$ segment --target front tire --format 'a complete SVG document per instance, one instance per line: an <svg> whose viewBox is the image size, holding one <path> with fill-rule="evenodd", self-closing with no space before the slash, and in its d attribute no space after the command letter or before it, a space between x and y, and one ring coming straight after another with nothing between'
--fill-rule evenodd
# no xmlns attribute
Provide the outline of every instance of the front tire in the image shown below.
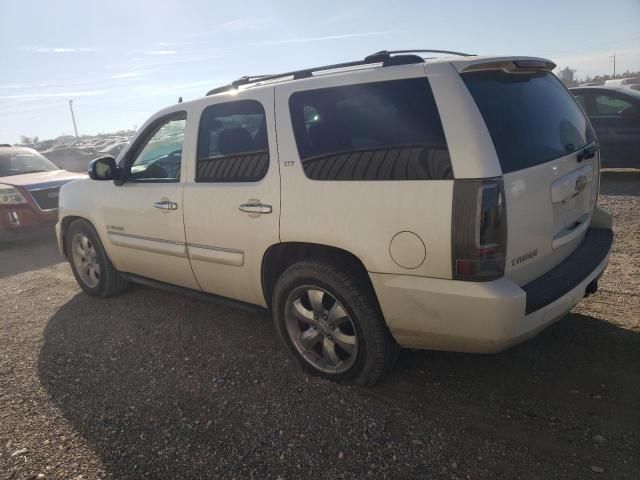
<svg viewBox="0 0 640 480"><path fill-rule="evenodd" d="M344 384L371 385L377 384L393 363L397 347L387 328L370 284L352 269L345 268L331 262L315 260L307 260L293 265L282 274L275 287L273 298L273 310L275 327L289 354L299 366L309 373Z"/></svg>
<svg viewBox="0 0 640 480"><path fill-rule="evenodd" d="M70 262L73 273L80 287L89 295L105 298L124 291L128 286L128 281L121 276L111 263L93 226L87 220L77 219L70 224L64 235L66 252Z"/></svg>

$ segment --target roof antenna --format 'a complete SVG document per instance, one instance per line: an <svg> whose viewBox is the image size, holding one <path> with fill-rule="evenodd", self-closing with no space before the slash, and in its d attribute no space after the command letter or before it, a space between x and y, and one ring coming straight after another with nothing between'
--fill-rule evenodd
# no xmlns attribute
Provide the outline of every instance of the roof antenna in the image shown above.
<svg viewBox="0 0 640 480"><path fill-rule="evenodd" d="M178 103L182 103L182 100L183 102L181 95L178 100Z"/></svg>

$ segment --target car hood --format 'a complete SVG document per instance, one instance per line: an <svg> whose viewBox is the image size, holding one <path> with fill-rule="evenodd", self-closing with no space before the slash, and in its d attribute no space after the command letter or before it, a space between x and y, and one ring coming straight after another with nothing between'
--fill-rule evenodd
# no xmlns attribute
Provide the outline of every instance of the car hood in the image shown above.
<svg viewBox="0 0 640 480"><path fill-rule="evenodd" d="M0 177L0 184L22 187L28 187L36 185L45 184L61 185L70 181L78 179L87 178L87 174L74 173L63 170L56 170L56 171L29 173L25 174Z"/></svg>

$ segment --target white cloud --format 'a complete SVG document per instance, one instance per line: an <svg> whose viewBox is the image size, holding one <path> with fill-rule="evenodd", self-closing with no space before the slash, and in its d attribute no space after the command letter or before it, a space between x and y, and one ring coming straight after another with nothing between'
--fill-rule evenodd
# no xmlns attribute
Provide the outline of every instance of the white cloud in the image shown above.
<svg viewBox="0 0 640 480"><path fill-rule="evenodd" d="M95 48L81 47L24 47L23 50L39 53L64 53L87 52L94 52L99 50Z"/></svg>
<svg viewBox="0 0 640 480"><path fill-rule="evenodd" d="M124 73L118 74L112 76L111 78L114 79L121 79L136 78L144 76L145 75L141 72L128 72Z"/></svg>
<svg viewBox="0 0 640 480"><path fill-rule="evenodd" d="M73 98L71 97L93 96L102 95L109 92L107 90L96 90L92 91L84 91L70 92L50 93L26 94L14 95L0 96L0 100L11 99L28 99L45 98L64 97Z"/></svg>
<svg viewBox="0 0 640 480"><path fill-rule="evenodd" d="M129 59L126 63L106 65L105 69L112 70L143 69L148 72L160 68L168 67L173 65L200 62L222 57L226 55L226 50L233 50L231 49L209 49L205 50L196 50L181 52L181 55L162 55L150 56L143 58L138 57Z"/></svg>
<svg viewBox="0 0 640 480"><path fill-rule="evenodd" d="M201 81L197 81L180 84L168 86L169 87L163 87L164 90L172 91L183 90L189 90L202 87L211 85L211 80L203 80Z"/></svg>
<svg viewBox="0 0 640 480"><path fill-rule="evenodd" d="M366 11L363 7L354 8L342 11L328 17L321 19L318 23L327 25L335 23L343 22L352 20L358 16L362 17L366 15Z"/></svg>
<svg viewBox="0 0 640 480"><path fill-rule="evenodd" d="M203 80L201 81L195 81L186 83L174 84L150 84L140 88L140 94L137 96L151 96L162 95L168 93L178 92L182 93L187 92L191 92L195 90L199 91L212 86L212 80Z"/></svg>
<svg viewBox="0 0 640 480"><path fill-rule="evenodd" d="M220 27L224 29L235 30L256 30L264 28L272 22L270 18L247 17L245 18L240 18L225 22Z"/></svg>
<svg viewBox="0 0 640 480"><path fill-rule="evenodd" d="M155 50L143 52L147 55L172 55L177 53L177 51L176 50L172 50L166 49L168 50Z"/></svg>
<svg viewBox="0 0 640 480"><path fill-rule="evenodd" d="M30 85L26 84L6 84L4 85L0 85L0 90L5 89L20 89L30 87Z"/></svg>
<svg viewBox="0 0 640 480"><path fill-rule="evenodd" d="M183 41L181 42L158 42L153 45L155 47L170 47L177 46L192 45L202 43L204 42L196 41Z"/></svg>
<svg viewBox="0 0 640 480"><path fill-rule="evenodd" d="M308 37L279 40L268 40L250 43L250 45L273 45L282 44L301 43L336 40L352 38L384 35L392 32L387 31L381 31L377 32L368 32L348 34L334 35L315 37Z"/></svg>

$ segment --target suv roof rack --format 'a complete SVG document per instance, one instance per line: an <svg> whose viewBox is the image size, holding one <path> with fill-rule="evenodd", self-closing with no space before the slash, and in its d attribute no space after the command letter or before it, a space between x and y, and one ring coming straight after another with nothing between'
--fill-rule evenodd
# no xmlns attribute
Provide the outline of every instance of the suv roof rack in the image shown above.
<svg viewBox="0 0 640 480"><path fill-rule="evenodd" d="M387 58L391 55L396 54L421 53L432 53L447 54L451 55L467 57L471 56L475 56L475 54L472 54L461 52L445 50L423 49L413 49L411 50L397 50L391 51L383 50L375 53L365 58L365 59L372 58L378 56L381 58Z"/></svg>
<svg viewBox="0 0 640 480"><path fill-rule="evenodd" d="M412 53L440 53L461 56L473 56L472 54L443 50L435 50L418 49L414 50L401 50L391 51L383 50L367 56L364 60L360 60L349 62L327 65L277 74L244 76L226 85L221 86L208 91L206 95L208 96L236 89L241 86L265 81L269 81L281 78L293 77L293 80L312 77L314 72L319 72L372 64L381 63L383 67L401 65L425 62L423 57Z"/></svg>

